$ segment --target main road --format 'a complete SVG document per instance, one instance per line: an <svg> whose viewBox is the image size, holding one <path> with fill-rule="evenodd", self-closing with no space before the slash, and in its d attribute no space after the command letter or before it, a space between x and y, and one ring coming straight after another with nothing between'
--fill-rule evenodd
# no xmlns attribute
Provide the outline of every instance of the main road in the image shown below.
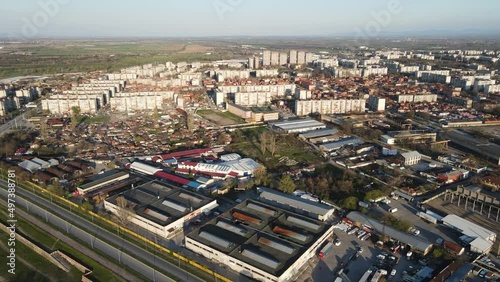
<svg viewBox="0 0 500 282"><path fill-rule="evenodd" d="M156 254L145 250L113 233L82 218L31 192L18 187L16 190L16 202L17 208L23 207L27 209L30 213L35 214L70 234L78 238L92 247L113 258L121 264L128 266L153 281L165 281L169 282L174 281L160 272L164 272L176 277L182 281L205 281L175 265L160 258ZM0 180L0 196L7 199L7 182L4 180ZM141 262L149 263L148 265Z"/></svg>

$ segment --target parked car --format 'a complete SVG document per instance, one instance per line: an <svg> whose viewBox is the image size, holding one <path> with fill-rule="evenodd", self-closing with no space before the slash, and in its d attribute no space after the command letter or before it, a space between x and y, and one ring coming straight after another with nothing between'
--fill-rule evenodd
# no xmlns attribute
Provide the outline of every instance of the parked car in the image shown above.
<svg viewBox="0 0 500 282"><path fill-rule="evenodd" d="M335 239L334 244L336 246L340 246L341 244L341 240L339 239Z"/></svg>

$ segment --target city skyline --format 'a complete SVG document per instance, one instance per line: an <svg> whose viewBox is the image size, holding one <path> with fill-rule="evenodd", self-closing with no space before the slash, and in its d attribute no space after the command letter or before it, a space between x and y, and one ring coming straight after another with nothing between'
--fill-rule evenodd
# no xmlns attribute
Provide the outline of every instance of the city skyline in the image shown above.
<svg viewBox="0 0 500 282"><path fill-rule="evenodd" d="M209 1L193 0L185 2L175 1L158 1L154 0L139 3L131 0L123 1L110 0L103 4L93 0L82 2L71 0L30 0L21 2L9 1L3 5L4 15L0 21L0 36L33 38L46 37L72 38L173 37L267 36L357 36L361 34L373 37L400 36L494 36L499 34L500 20L493 14L484 13L485 6L492 11L500 9L500 2L487 0L481 1L482 5L470 2L457 4L449 0L437 2L404 0L372 1L362 0L352 3L319 0L313 3L302 1L291 1L276 0L271 3L259 0L254 1L240 0L219 0Z"/></svg>

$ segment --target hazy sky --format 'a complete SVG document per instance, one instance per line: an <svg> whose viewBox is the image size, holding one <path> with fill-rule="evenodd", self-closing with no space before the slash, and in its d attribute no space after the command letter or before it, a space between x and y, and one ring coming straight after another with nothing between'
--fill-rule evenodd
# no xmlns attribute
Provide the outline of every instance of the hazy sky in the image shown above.
<svg viewBox="0 0 500 282"><path fill-rule="evenodd" d="M27 37L146 37L213 36L243 35L260 36L282 35L289 36L312 35L310 36L354 34L359 30L379 36L405 32L420 33L450 32L454 33L473 32L500 34L500 1L495 0L340 0L163 0L3 0L0 6L0 36L19 35ZM43 3L52 3L51 8L44 10ZM391 15L377 20L376 14ZM387 8L392 3L393 9Z"/></svg>

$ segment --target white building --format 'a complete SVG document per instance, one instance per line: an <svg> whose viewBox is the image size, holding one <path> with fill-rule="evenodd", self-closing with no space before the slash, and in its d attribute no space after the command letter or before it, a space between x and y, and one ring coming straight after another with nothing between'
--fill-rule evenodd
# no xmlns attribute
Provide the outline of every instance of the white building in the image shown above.
<svg viewBox="0 0 500 282"><path fill-rule="evenodd" d="M313 113L326 114L335 114L358 113L364 113L366 109L366 100L362 99L357 99L349 100L345 99L331 100L324 99L322 100L295 100L295 114L299 116L303 116L308 115Z"/></svg>
<svg viewBox="0 0 500 282"><path fill-rule="evenodd" d="M105 209L118 216L123 213L125 209L132 212L129 221L134 224L156 235L164 238L168 238L182 231L184 227L197 218L203 213L207 213L218 206L216 200L208 198L199 194L158 181L153 181L145 184L109 198L104 203ZM116 200L123 197L125 199L126 207L120 206L120 200Z"/></svg>
<svg viewBox="0 0 500 282"><path fill-rule="evenodd" d="M234 271L257 281L276 282L292 281L300 275L303 265L313 258L333 233L333 226L300 215L280 208L274 205L251 200L247 200L218 217L208 222L185 237L185 247L190 250L218 263L227 266ZM243 224L235 224L239 221ZM299 199L300 197L290 196Z"/></svg>
<svg viewBox="0 0 500 282"><path fill-rule="evenodd" d="M401 153L401 156L404 162L405 167L406 166L410 166L415 165L419 163L422 157L421 154L416 151L413 151L409 152Z"/></svg>
<svg viewBox="0 0 500 282"><path fill-rule="evenodd" d="M368 105L370 110L376 112L381 112L385 111L386 103L386 99L378 96L370 96L368 99Z"/></svg>

